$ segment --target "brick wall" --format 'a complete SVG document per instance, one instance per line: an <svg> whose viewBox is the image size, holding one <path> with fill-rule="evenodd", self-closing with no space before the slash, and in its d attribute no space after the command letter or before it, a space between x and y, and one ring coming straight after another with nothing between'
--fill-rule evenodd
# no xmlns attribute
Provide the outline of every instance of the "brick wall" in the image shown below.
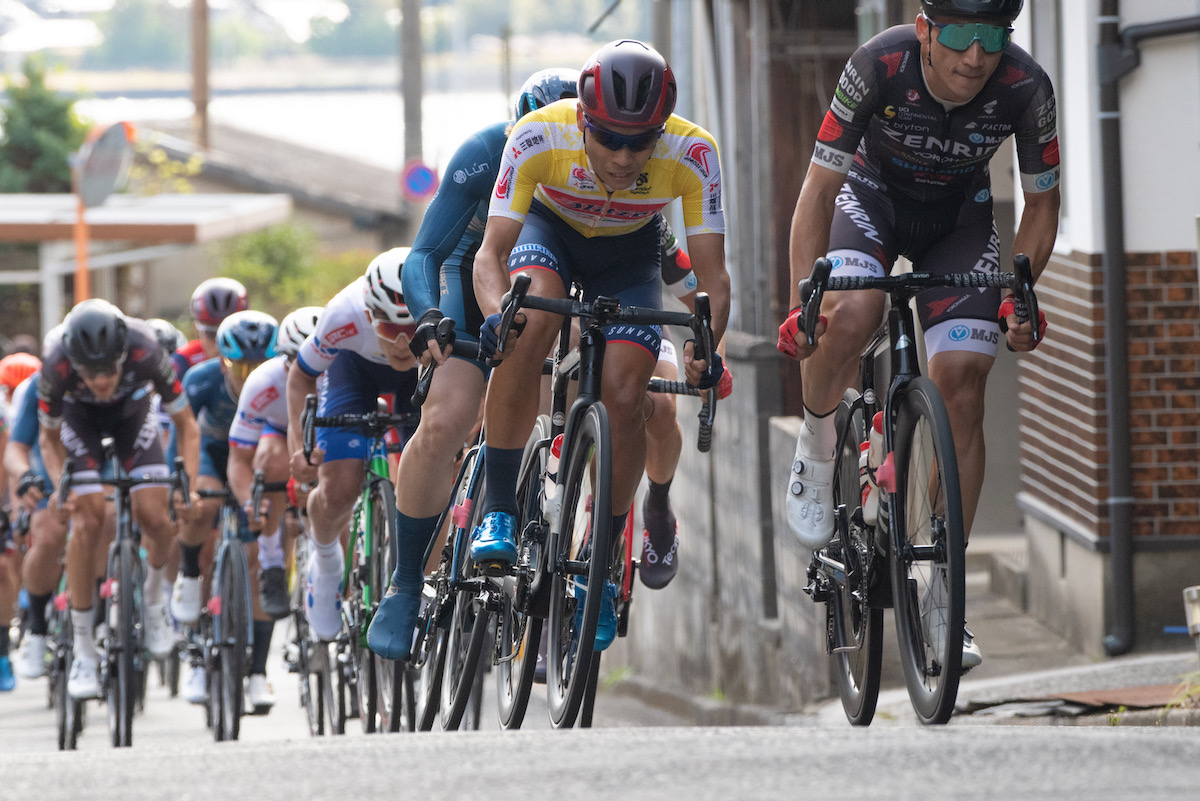
<svg viewBox="0 0 1200 801"><path fill-rule="evenodd" d="M1107 494L1107 417L1105 391L1103 276L1098 255L1077 253L1053 259L1038 285L1039 298L1051 326L1045 344L1021 360L1021 430L1022 490L1075 533L1097 541L1108 537ZM1197 268L1195 252L1129 254L1127 265L1127 291L1134 534L1140 538L1200 534L1200 328L1200 299L1197 295Z"/></svg>

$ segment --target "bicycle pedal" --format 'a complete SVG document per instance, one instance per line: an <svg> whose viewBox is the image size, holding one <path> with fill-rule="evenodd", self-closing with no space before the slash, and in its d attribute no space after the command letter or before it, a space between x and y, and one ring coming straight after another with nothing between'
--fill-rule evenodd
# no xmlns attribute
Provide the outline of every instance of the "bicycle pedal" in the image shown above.
<svg viewBox="0 0 1200 801"><path fill-rule="evenodd" d="M511 569L511 565L507 562L495 561L497 562L487 562L478 564L477 569L479 573L486 577L493 578L502 578L508 575Z"/></svg>

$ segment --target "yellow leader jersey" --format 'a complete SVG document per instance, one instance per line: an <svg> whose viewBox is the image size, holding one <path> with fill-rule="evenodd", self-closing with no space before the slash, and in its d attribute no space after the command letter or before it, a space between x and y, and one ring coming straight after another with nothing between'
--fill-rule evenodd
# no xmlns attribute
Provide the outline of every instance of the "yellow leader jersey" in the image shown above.
<svg viewBox="0 0 1200 801"><path fill-rule="evenodd" d="M534 197L584 236L615 236L638 230L676 198L682 198L686 234L724 233L724 216L721 200L720 165L715 141L706 130L673 114L645 167L632 188L608 193L590 168L576 114L576 99L561 100L522 117L509 135L487 214L523 221Z"/></svg>

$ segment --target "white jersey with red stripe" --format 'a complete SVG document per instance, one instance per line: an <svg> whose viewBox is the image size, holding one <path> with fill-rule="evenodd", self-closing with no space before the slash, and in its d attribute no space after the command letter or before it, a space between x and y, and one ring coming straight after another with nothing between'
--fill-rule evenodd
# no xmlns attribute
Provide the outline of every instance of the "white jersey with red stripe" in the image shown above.
<svg viewBox="0 0 1200 801"><path fill-rule="evenodd" d="M314 376L323 373L335 359L338 352L347 351L355 353L367 360L382 365L390 364L380 347L366 309L363 291L364 278L360 278L341 290L327 305L321 316L315 333L304 341L297 354L297 365L309 375Z"/></svg>
<svg viewBox="0 0 1200 801"><path fill-rule="evenodd" d="M280 355L265 362L254 369L246 379L238 400L237 411L229 431L230 444L237 447L256 447L266 424L281 432L288 430L288 418L286 388L288 361L286 356Z"/></svg>

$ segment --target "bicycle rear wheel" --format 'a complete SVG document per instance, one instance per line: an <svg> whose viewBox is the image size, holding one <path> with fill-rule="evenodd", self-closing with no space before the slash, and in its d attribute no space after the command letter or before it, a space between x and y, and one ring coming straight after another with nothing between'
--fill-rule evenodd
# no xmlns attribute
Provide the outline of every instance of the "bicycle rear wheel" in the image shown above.
<svg viewBox="0 0 1200 801"><path fill-rule="evenodd" d="M906 389L897 414L895 439L896 491L892 499L892 569L895 616L902 665L911 702L919 719L926 724L947 723L953 712L961 670L965 594L964 581L964 531L956 455L948 417L938 391L930 379L918 377Z"/></svg>
<svg viewBox="0 0 1200 801"><path fill-rule="evenodd" d="M537 445L550 437L551 425L548 415L540 415L525 446L520 470L517 497L520 514L518 522L518 554L529 553L520 560L527 568L526 574L505 582L506 601L504 610L496 617L499 630L496 679L499 720L503 729L518 729L522 724L528 704L536 667L543 620L531 613L533 585L542 565L547 528L541 510L547 449Z"/></svg>
<svg viewBox="0 0 1200 801"><path fill-rule="evenodd" d="M73 658L72 642L73 638L69 609L56 610L56 629L55 646L48 681L52 688L52 695L56 713L58 750L75 750L82 722L80 714L82 703L71 698L67 691L68 676Z"/></svg>
<svg viewBox="0 0 1200 801"><path fill-rule="evenodd" d="M860 444L866 440L863 406L854 393L843 399L838 407L835 419L837 431L836 464L832 488L833 505L836 512L834 538L824 553L845 568L831 576L830 597L826 604L828 643L833 663L835 679L845 713L851 724L865 726L871 724L877 704L882 660L883 608L872 604L871 582L872 568L883 566L875 548L874 524L868 527L862 520L862 502L859 468Z"/></svg>
<svg viewBox="0 0 1200 801"><path fill-rule="evenodd" d="M413 716L412 679L407 674L405 662L386 659L366 649L364 657L372 660L372 679L375 685L376 701L372 704L363 704L360 698L360 708L377 715L379 730L386 732L412 730ZM372 537L375 554L374 564L372 608L377 609L397 563L395 492L390 482L379 482L372 496L374 506L372 522L374 528Z"/></svg>
<svg viewBox="0 0 1200 801"><path fill-rule="evenodd" d="M109 592L107 603L109 629L106 636L105 645L107 678L106 683L110 737L114 747L129 747L132 743L133 717L139 694L137 671L137 663L140 659L140 622L137 618L138 598L141 592L136 561L139 557L130 538L121 537L111 546L107 573Z"/></svg>
<svg viewBox="0 0 1200 801"><path fill-rule="evenodd" d="M548 705L551 721L556 728L571 727L575 722L588 682L601 603L605 601L603 587L608 576L612 520L611 440L607 411L600 402L589 407L577 420L569 441L564 444L564 458L560 466L562 506L559 524L551 537L550 566L553 571L550 594L547 676Z"/></svg>
<svg viewBox="0 0 1200 801"><path fill-rule="evenodd" d="M444 730L455 730L460 727L474 688L484 651L483 647L489 627L490 612L487 608L486 590L481 594L478 583L473 581L457 593L446 639L446 650L442 680L441 725Z"/></svg>

